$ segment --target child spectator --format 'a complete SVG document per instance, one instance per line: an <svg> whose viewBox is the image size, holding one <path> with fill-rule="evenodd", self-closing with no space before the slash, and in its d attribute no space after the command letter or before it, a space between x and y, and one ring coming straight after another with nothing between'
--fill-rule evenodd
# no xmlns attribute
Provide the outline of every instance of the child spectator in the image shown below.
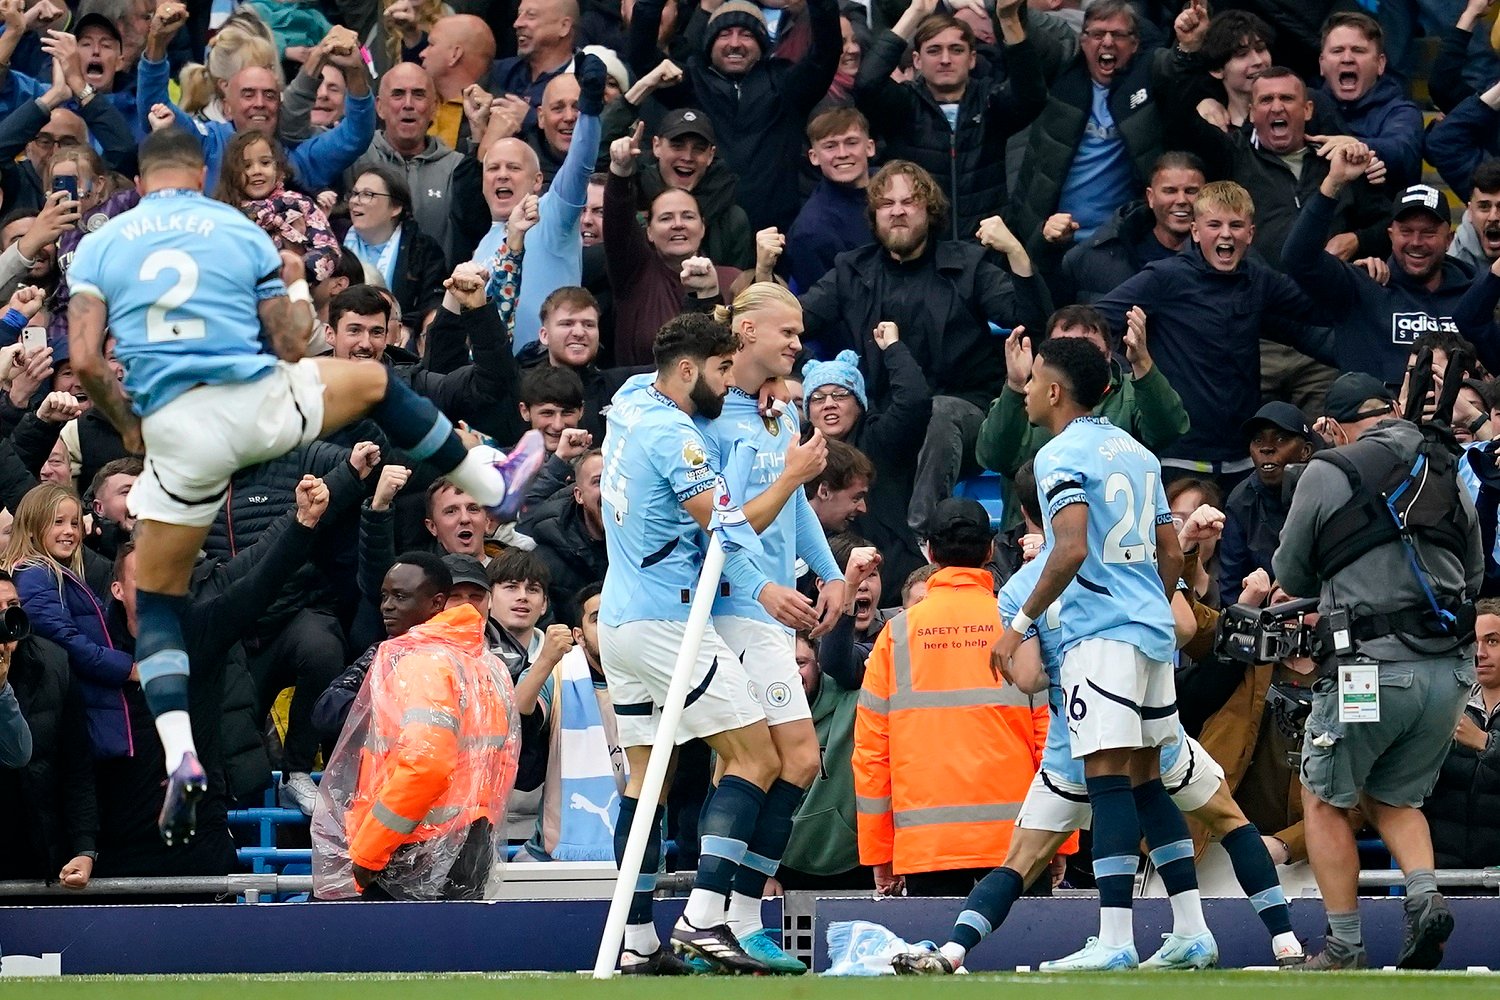
<svg viewBox="0 0 1500 1000"><path fill-rule="evenodd" d="M1289 403L1275 401L1264 404L1242 427L1254 471L1231 492L1225 507L1225 527L1218 550L1220 598L1225 605L1238 603L1244 579L1258 569L1270 574L1274 554L1291 500L1282 494L1286 468L1291 463L1306 463L1313 453L1315 436L1300 410Z"/></svg>
<svg viewBox="0 0 1500 1000"><path fill-rule="evenodd" d="M512 680L519 685L532 667L550 675L567 648L561 644L561 636L553 638L536 626L548 609L546 594L550 579L546 566L534 553L518 549L507 549L489 563L487 573L491 586L491 616L500 627L502 647L495 652L509 670ZM507 840L516 843L525 842L534 835L541 811L544 788L536 787L530 791L519 789L513 792L508 802L505 826ZM541 735L532 726L523 730L523 742L529 736L534 740ZM533 757L534 746L525 754ZM610 858L613 852L612 839L609 846Z"/></svg>
<svg viewBox="0 0 1500 1000"><path fill-rule="evenodd" d="M133 753L124 687L137 679L132 655L116 647L109 637L103 603L85 581L82 509L77 493L68 486L44 482L28 492L17 507L11 540L0 559L0 566L12 574L35 635L54 641L65 649L87 713L89 739L95 758L124 757Z"/></svg>
<svg viewBox="0 0 1500 1000"><path fill-rule="evenodd" d="M298 63L305 61L311 49L323 39L333 26L320 10L317 0L246 0L244 6L253 10L270 26L277 46L278 58Z"/></svg>
<svg viewBox="0 0 1500 1000"><path fill-rule="evenodd" d="M278 142L252 130L236 133L226 149L216 199L239 208L271 237L277 248L302 253L309 281L323 282L332 275L337 262L339 249L325 213L308 197L285 187L291 174L283 150Z"/></svg>
<svg viewBox="0 0 1500 1000"><path fill-rule="evenodd" d="M583 413L584 393L582 381L574 369L543 365L528 369L520 380L519 412L522 419L543 435L547 452L565 462L576 455L557 455L565 431L579 428Z"/></svg>
<svg viewBox="0 0 1500 1000"><path fill-rule="evenodd" d="M516 860L613 861L613 831L626 778L624 756L620 752L613 707L607 691L598 644L598 615L602 585L593 582L568 599L580 612L576 626L552 625L547 631L542 654L516 686L516 710L522 718L523 740L533 738L531 715L538 716L537 737L548 744L547 762L536 829Z"/></svg>

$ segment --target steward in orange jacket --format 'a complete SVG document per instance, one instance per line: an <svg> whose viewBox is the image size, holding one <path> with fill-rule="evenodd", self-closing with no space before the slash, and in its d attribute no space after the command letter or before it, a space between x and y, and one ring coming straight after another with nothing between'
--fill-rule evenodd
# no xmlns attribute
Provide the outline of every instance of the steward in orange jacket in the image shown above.
<svg viewBox="0 0 1500 1000"><path fill-rule="evenodd" d="M519 740L509 675L502 663L487 651L482 615L469 604L459 604L381 645L325 774L314 821L316 891L320 898L348 898L357 892L350 863L378 874L365 892L367 899L482 899L503 842L505 804L514 782Z"/></svg>
<svg viewBox="0 0 1500 1000"><path fill-rule="evenodd" d="M990 869L1003 863L1017 813L1041 760L1048 724L1048 708L993 674L989 652L1002 627L989 570L948 565L930 579L926 598L887 623L869 657L856 715L853 760L861 864L890 867L896 875L963 869ZM988 558L989 541L979 555Z"/></svg>

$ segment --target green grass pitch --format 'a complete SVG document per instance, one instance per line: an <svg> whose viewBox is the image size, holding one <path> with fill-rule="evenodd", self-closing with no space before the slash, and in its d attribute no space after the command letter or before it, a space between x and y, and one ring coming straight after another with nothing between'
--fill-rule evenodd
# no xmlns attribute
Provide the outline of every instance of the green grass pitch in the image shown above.
<svg viewBox="0 0 1500 1000"><path fill-rule="evenodd" d="M78 977L6 981L0 991L7 1000L206 1000L263 996L283 1000L486 1000L509 996L531 1000L925 1000L938 1000L1000 989L1024 993L1025 1000L1100 1000L1200 1000L1209 993L1219 1000L1420 1000L1451 997L1472 1000L1476 989L1489 990L1486 974L1442 973L1406 974L1383 972L1310 974L1246 971L1193 973L1140 973L1062 976L1022 975L977 975L938 979L709 978L595 981L581 975L337 975L153 977Z"/></svg>

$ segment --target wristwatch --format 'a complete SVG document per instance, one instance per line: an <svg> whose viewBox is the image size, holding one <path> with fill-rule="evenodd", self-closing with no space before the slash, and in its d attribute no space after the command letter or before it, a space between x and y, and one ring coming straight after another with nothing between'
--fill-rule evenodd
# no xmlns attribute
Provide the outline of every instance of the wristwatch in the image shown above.
<svg viewBox="0 0 1500 1000"><path fill-rule="evenodd" d="M92 85L86 83L84 87L77 93L77 98L81 106L87 106L90 101L96 96L97 92L96 88Z"/></svg>

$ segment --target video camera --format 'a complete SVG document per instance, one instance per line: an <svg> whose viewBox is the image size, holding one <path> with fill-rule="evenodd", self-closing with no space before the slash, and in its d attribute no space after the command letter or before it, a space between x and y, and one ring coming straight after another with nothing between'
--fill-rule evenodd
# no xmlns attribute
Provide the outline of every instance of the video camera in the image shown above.
<svg viewBox="0 0 1500 1000"><path fill-rule="evenodd" d="M1294 657L1313 655L1314 628L1305 619L1308 614L1315 611L1318 601L1314 597L1288 601L1262 609L1251 605L1237 604L1225 609L1219 620L1214 652L1217 657L1247 664L1273 663Z"/></svg>

